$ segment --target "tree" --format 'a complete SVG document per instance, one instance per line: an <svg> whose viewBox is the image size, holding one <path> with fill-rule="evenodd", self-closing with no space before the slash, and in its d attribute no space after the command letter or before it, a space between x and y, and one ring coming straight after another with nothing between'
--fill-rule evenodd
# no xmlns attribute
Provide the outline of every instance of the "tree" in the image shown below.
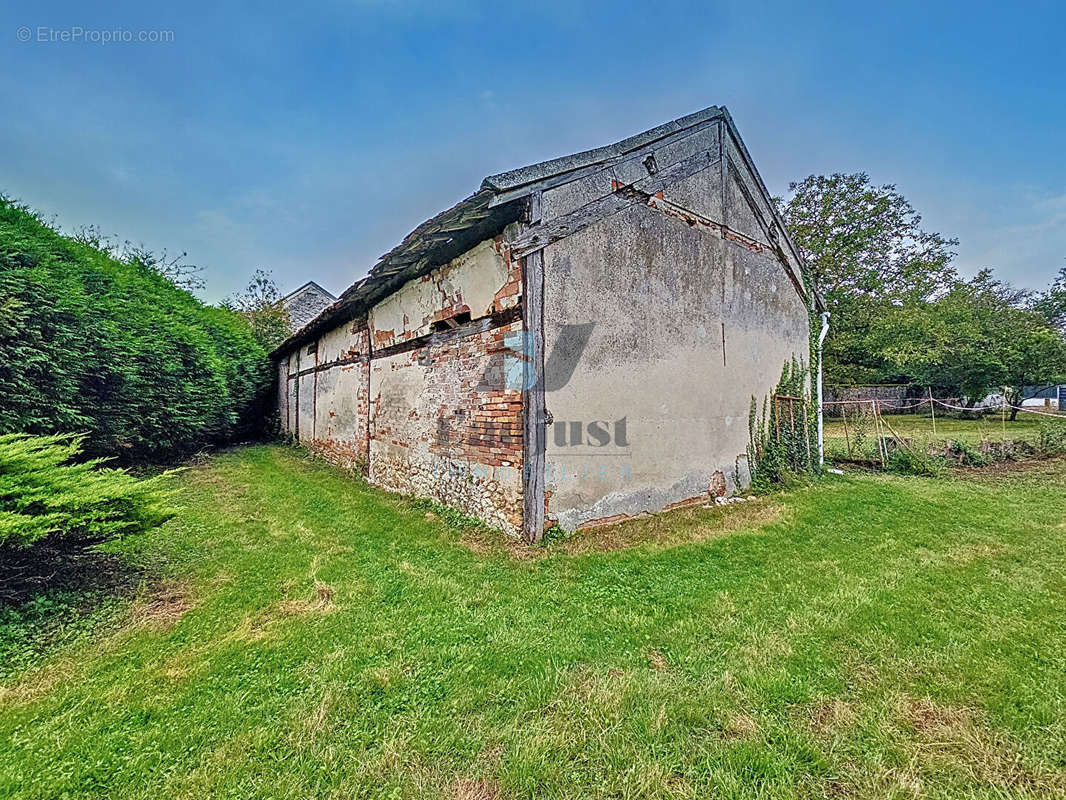
<svg viewBox="0 0 1066 800"><path fill-rule="evenodd" d="M267 271L257 268L245 290L223 301L223 305L239 312L246 318L251 326L254 337L265 350L271 351L283 342L291 334L291 320L287 309L281 301L281 295L276 283Z"/></svg>
<svg viewBox="0 0 1066 800"><path fill-rule="evenodd" d="M900 302L927 299L951 286L957 276L951 264L958 241L921 230L921 217L893 185L873 186L866 173L844 174L836 173L829 176L812 175L800 182L790 184L791 199L782 204L782 212L791 237L806 261L812 280L827 302L835 303L842 299L859 297Z"/></svg>
<svg viewBox="0 0 1066 800"><path fill-rule="evenodd" d="M179 458L202 447L243 438L259 430L270 381L269 362L242 315L206 305L140 261L116 258L113 250L95 246L94 239L65 237L24 206L0 198L0 433L52 434L78 432L85 434L84 452L87 457L112 456L127 462Z"/></svg>
<svg viewBox="0 0 1066 800"><path fill-rule="evenodd" d="M869 342L898 378L976 402L992 390L1005 386L1009 404L1019 406L1024 386L1057 382L1066 374L1066 341L1042 314L1030 308L1030 294L993 278L990 270L984 270L969 282L958 281L945 295L926 303L910 303L897 307L882 320ZM1016 416L1016 409L1011 410L1011 420Z"/></svg>
<svg viewBox="0 0 1066 800"><path fill-rule="evenodd" d="M0 558L12 547L26 547L46 537L65 538L91 544L152 527L166 521L172 514L167 502L172 493L164 487L165 474L142 480L123 470L103 467L104 459L80 459L83 437L67 435L35 436L8 432L0 438Z"/></svg>
<svg viewBox="0 0 1066 800"><path fill-rule="evenodd" d="M1045 291L1037 295L1033 299L1032 308L1043 316L1051 324L1066 335L1066 266L1062 266L1059 271L1052 285Z"/></svg>
<svg viewBox="0 0 1066 800"><path fill-rule="evenodd" d="M191 293L203 290L207 285L202 276L203 267L185 262L186 252L173 256L169 255L166 248L159 253L150 250L141 245L136 245L126 242L123 252L123 259L129 263L139 264L164 277L177 287Z"/></svg>
<svg viewBox="0 0 1066 800"><path fill-rule="evenodd" d="M116 260L146 268L164 277L175 286L191 293L203 290L207 286L202 276L203 267L185 262L188 253L184 252L172 257L165 249L158 253L149 249L142 244L135 245L127 239L120 246L114 234L104 234L99 225L81 225L69 237L77 243L89 246L106 254Z"/></svg>
<svg viewBox="0 0 1066 800"><path fill-rule="evenodd" d="M865 173L837 174L813 175L790 185L791 199L778 202L791 237L807 263L807 278L821 294L832 317L832 328L824 350L826 378L833 383L858 383L879 381L890 366L870 342L878 327L902 305L924 302L947 291L958 278L951 264L957 240L922 230L921 217L893 185L874 186Z"/></svg>

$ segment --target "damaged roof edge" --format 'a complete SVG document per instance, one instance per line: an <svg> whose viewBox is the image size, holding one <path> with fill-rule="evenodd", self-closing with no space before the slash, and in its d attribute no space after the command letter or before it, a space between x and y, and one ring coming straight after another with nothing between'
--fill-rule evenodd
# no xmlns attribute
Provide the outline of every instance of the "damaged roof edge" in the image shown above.
<svg viewBox="0 0 1066 800"><path fill-rule="evenodd" d="M406 282L427 273L461 254L481 240L499 234L507 224L519 219L527 186L532 193L537 183L621 156L715 119L723 120L764 197L792 255L802 272L803 259L792 241L776 207L727 109L723 106L711 106L612 144L486 177L477 192L416 227L394 248L380 258L367 275L342 292L338 300L283 342L268 355L277 359L329 329L367 314L372 306ZM821 299L800 273L792 279L818 310L824 310ZM791 273L795 272L786 257L784 267Z"/></svg>
<svg viewBox="0 0 1066 800"><path fill-rule="evenodd" d="M498 191L511 190L598 163L643 147L659 139L668 137L701 123L723 116L726 110L722 107L712 106L702 110L627 138L613 144L553 159L486 177L482 183L482 188Z"/></svg>
<svg viewBox="0 0 1066 800"><path fill-rule="evenodd" d="M328 330L367 314L372 306L410 280L421 276L457 257L484 239L497 235L510 223L518 220L524 203L512 202L488 208L494 193L489 190L481 190L454 206L425 221L408 234L399 245L381 257L367 275L342 292L340 298L284 341L269 354L271 358L277 359Z"/></svg>
<svg viewBox="0 0 1066 800"><path fill-rule="evenodd" d="M792 240L784 221L781 217L775 201L765 185L761 176L727 108L723 106L721 112L741 155L747 163L748 168L757 181L775 221L783 234L787 245L802 273L805 266L805 260ZM806 293L813 299L816 310L824 312L824 301L813 286L807 286L805 275L801 274L797 276ZM791 270L792 265L785 265Z"/></svg>

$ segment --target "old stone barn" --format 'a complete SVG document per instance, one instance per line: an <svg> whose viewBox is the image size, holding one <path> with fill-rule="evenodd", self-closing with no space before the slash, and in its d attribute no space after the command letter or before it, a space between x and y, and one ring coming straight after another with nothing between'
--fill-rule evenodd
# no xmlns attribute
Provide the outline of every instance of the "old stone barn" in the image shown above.
<svg viewBox="0 0 1066 800"><path fill-rule="evenodd" d="M451 505L510 534L536 539L553 523L572 529L659 510L733 490L750 479L745 456L751 400L772 393L786 361L809 354L808 295L797 254L727 110L715 106L608 146L487 177L476 193L418 227L337 300L275 351L282 429L333 462L362 470L372 484Z"/></svg>

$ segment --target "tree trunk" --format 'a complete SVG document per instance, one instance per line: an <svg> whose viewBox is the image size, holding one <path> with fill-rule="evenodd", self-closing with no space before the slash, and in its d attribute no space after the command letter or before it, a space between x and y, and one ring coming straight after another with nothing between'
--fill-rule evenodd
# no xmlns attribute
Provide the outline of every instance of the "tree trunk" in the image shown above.
<svg viewBox="0 0 1066 800"><path fill-rule="evenodd" d="M1005 402L1009 404L1010 408L1009 419L1013 423L1017 418L1018 408L1021 404L1021 391L1017 392L1005 393L1004 398Z"/></svg>

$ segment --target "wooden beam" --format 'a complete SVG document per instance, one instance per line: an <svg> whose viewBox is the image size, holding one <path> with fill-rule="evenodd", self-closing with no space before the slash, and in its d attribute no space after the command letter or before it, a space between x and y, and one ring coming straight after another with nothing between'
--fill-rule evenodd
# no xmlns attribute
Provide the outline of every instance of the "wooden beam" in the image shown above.
<svg viewBox="0 0 1066 800"><path fill-rule="evenodd" d="M634 160L642 160L667 145L683 141L719 124L721 118L717 116L680 131L673 131L632 150L612 156L585 166L577 167L510 189L499 192L489 201L489 208L526 196L607 171L625 161Z"/></svg>
<svg viewBox="0 0 1066 800"><path fill-rule="evenodd" d="M511 253L520 257L527 256L598 221L639 203L645 202L647 198L669 186L717 163L717 154L702 151L625 187L599 198L565 215L541 224L534 223L512 243Z"/></svg>
<svg viewBox="0 0 1066 800"><path fill-rule="evenodd" d="M543 325L544 271L543 250L536 250L522 260L522 310L525 357L523 375L523 537L529 542L539 542L543 537L545 522L546 438L546 420L544 386L544 336ZM532 223L539 223L542 213L540 192L535 192L530 196L529 217Z"/></svg>

